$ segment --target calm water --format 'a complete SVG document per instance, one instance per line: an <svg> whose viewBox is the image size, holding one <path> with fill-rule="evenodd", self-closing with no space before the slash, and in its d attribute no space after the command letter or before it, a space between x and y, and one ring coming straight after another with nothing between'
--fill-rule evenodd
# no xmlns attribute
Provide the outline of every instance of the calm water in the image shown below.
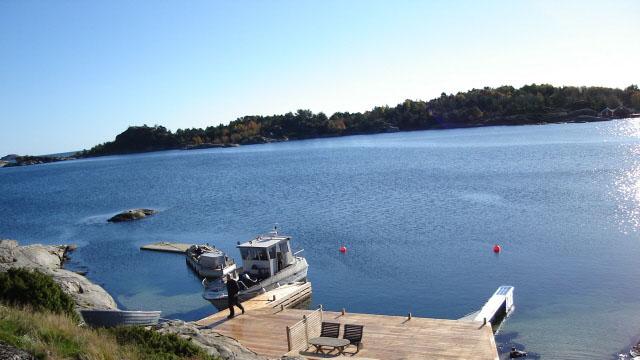
<svg viewBox="0 0 640 360"><path fill-rule="evenodd" d="M516 286L516 312L502 327L498 341L521 344L543 358L611 358L640 335L640 237L637 230L640 225L640 121L619 121L606 123L487 128L388 134L193 151L173 151L95 159L0 170L0 237L17 239L23 243L78 243L71 267L89 269L88 277L106 288L124 309L162 309L165 317L196 319L214 311L202 298L200 283L178 255L138 251L141 244L163 240L182 242L210 242L237 256L234 245L279 224L280 230L294 236L294 248L303 249L310 263L309 277L314 286L313 302L327 308L363 312L456 318L478 309L500 284ZM161 210L160 214L138 222L110 224L105 219L122 209L148 207ZM490 249L499 242L505 251L496 257ZM350 249L345 256L337 251L342 243Z"/></svg>

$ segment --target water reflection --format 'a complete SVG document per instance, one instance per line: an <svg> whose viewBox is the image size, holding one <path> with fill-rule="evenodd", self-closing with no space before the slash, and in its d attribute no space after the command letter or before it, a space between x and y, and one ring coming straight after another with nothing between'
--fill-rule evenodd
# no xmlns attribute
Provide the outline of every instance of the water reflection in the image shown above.
<svg viewBox="0 0 640 360"><path fill-rule="evenodd" d="M621 143L620 147L623 154L622 158L623 164L620 172L615 175L614 182L614 190L613 195L617 202L616 217L621 231L626 234L633 232L637 232L640 228L640 159L638 155L640 155L640 119L631 119L629 120L617 122L617 126L613 127L613 133L621 138Z"/></svg>

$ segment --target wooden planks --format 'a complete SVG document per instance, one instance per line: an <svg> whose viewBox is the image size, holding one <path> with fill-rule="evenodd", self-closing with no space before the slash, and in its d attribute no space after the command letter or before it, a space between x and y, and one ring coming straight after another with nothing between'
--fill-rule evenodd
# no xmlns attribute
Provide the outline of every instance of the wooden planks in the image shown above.
<svg viewBox="0 0 640 360"><path fill-rule="evenodd" d="M329 312L323 311L323 321L358 324L364 325L363 349L354 357L385 359L478 359L494 360L498 358L494 337L490 326L483 326L477 323L453 320L422 318L414 317L409 320L405 317L378 315ZM270 357L279 357L287 352L286 328L301 320L303 315L311 313L307 310L286 309L281 311L277 309L264 308L250 311L246 314L228 321L211 324L215 331L234 338L258 354ZM313 354L303 352L302 355L311 358L319 358ZM348 351L354 352L356 347L350 347Z"/></svg>
<svg viewBox="0 0 640 360"><path fill-rule="evenodd" d="M288 284L259 295L249 300L241 302L246 311L262 309L262 308L279 309L282 307L287 308L295 305L311 296L312 288L310 282L294 284ZM211 326L218 322L226 320L228 313L226 309L195 322L197 326Z"/></svg>
<svg viewBox="0 0 640 360"><path fill-rule="evenodd" d="M140 249L143 250L158 251L163 252L180 253L184 254L186 251L192 244L177 243L165 242L157 242L155 243L149 244L141 246Z"/></svg>

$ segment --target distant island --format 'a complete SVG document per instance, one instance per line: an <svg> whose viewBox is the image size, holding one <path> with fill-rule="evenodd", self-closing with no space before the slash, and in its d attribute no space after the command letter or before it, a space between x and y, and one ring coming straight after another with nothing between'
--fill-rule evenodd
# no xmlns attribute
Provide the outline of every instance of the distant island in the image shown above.
<svg viewBox="0 0 640 360"><path fill-rule="evenodd" d="M36 156L26 155L22 156L12 155L6 155L8 156L12 156L12 158L8 160L0 159L0 167L5 167L22 166L56 162L68 160L73 160L78 157L72 156Z"/></svg>
<svg viewBox="0 0 640 360"><path fill-rule="evenodd" d="M34 157L21 156L6 165L11 166L64 160L77 157L88 157L176 149L196 149L214 147L224 147L292 140L404 131L460 128L499 125L514 125L601 121L638 116L636 112L640 111L640 90L636 84L623 89L600 87L556 87L546 84L531 84L517 89L511 86L478 89L452 94L442 93L440 97L428 101L408 100L393 107L381 106L362 113L337 112L330 116L305 110L278 115L260 116L254 115L241 117L225 125L210 126L206 128L177 129L174 133L162 126L131 126L111 141L84 150L69 158Z"/></svg>

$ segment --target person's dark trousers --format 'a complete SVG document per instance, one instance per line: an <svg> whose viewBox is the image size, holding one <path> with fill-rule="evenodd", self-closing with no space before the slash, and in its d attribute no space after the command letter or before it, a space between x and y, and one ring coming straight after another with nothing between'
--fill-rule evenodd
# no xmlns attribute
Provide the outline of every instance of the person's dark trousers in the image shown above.
<svg viewBox="0 0 640 360"><path fill-rule="evenodd" d="M235 315L234 309L234 305L238 307L244 314L245 310L241 304L240 304L238 296L231 296L229 297L228 298L228 305L230 312L229 318L230 317L234 317Z"/></svg>

